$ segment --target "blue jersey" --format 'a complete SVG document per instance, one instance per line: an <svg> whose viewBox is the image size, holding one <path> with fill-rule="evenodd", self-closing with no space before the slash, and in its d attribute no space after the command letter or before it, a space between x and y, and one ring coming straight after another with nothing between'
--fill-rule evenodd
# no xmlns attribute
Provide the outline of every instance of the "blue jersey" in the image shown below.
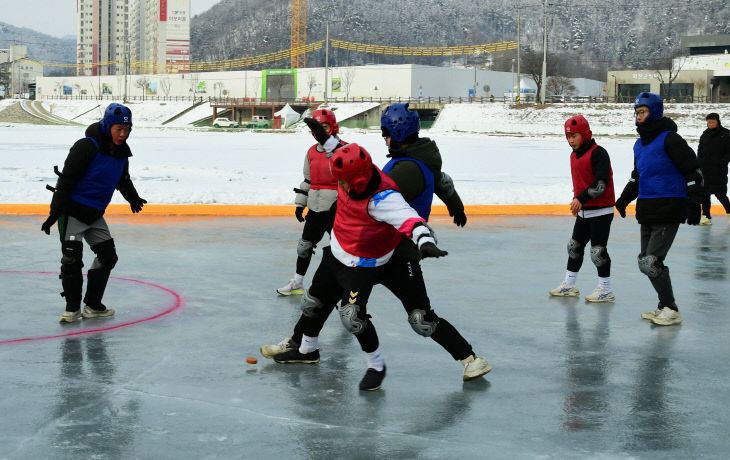
<svg viewBox="0 0 730 460"><path fill-rule="evenodd" d="M638 198L665 198L672 197L687 198L685 179L666 152L664 145L665 140L670 131L666 131L657 136L649 145L642 145L641 139L637 139L634 148L634 153L637 173L639 174L639 193Z"/></svg>
<svg viewBox="0 0 730 460"><path fill-rule="evenodd" d="M412 161L419 165L423 174L425 185L423 192L414 199L408 203L412 207L416 210L420 217L428 221L430 214L434 191L434 174L422 161L409 157L403 157L399 158L392 158L382 169L387 175L393 168L398 161Z"/></svg>
<svg viewBox="0 0 730 460"><path fill-rule="evenodd" d="M90 137L85 138L91 140L97 148L97 152L82 178L76 185L70 195L71 199L86 206L103 211L107 207L111 200L113 193L121 178L127 163L127 157L116 158L101 152L97 141Z"/></svg>

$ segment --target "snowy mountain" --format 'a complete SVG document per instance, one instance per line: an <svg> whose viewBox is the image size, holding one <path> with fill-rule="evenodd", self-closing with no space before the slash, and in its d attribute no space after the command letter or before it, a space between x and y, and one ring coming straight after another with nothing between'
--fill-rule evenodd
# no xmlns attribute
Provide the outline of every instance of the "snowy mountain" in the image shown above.
<svg viewBox="0 0 730 460"><path fill-rule="evenodd" d="M72 36L68 36L63 38L59 38L38 32L31 29L12 26L12 25L0 22L0 48L6 49L14 43L26 45L29 57L43 62L65 62L63 63L75 62L76 58L76 39ZM58 72L58 68L47 68L45 72L54 71ZM52 75L50 72L45 75Z"/></svg>

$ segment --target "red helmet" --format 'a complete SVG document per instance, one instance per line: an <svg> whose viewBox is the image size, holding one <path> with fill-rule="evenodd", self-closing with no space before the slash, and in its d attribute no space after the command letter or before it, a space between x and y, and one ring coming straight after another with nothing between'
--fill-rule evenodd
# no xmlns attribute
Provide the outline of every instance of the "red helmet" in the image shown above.
<svg viewBox="0 0 730 460"><path fill-rule="evenodd" d="M566 139L570 134L577 133L581 134L583 143L589 141L592 137L592 132L588 122L583 115L577 115L572 117L565 122L565 131Z"/></svg>
<svg viewBox="0 0 730 460"><path fill-rule="evenodd" d="M329 163L331 172L334 177L345 182L357 193L363 193L373 175L373 165L371 157L366 150L355 143L350 143L334 151Z"/></svg>
<svg viewBox="0 0 730 460"><path fill-rule="evenodd" d="M330 128L329 135L335 135L339 133L339 126L336 120L334 112L330 110L326 109L318 109L312 114L312 118L322 124L327 123Z"/></svg>

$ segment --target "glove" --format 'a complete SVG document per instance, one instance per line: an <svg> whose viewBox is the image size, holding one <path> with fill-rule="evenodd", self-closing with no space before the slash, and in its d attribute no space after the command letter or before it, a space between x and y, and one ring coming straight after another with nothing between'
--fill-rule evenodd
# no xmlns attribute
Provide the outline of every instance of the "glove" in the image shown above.
<svg viewBox="0 0 730 460"><path fill-rule="evenodd" d="M427 242L421 245L420 250L422 258L435 258L442 257L448 255L447 251L440 250L435 244L430 242Z"/></svg>
<svg viewBox="0 0 730 460"><path fill-rule="evenodd" d="M147 201L139 197L136 197L129 201L131 210L134 213L139 213L147 202Z"/></svg>
<svg viewBox="0 0 730 460"><path fill-rule="evenodd" d="M692 199L688 199L687 202L687 221L686 221L688 225L698 225L700 221L701 213L701 205Z"/></svg>
<svg viewBox="0 0 730 460"><path fill-rule="evenodd" d="M52 212L49 216L41 226L41 230L45 232L48 235L50 235L50 231L51 227L55 224L58 219L57 215L53 213Z"/></svg>
<svg viewBox="0 0 730 460"><path fill-rule="evenodd" d="M626 218L626 208L628 204L627 200L626 200L621 197L618 197L620 198L616 200L615 205L616 210L617 210L622 218Z"/></svg>
<svg viewBox="0 0 730 460"><path fill-rule="evenodd" d="M295 215L298 221L300 222L304 222L305 220L305 218L303 216L304 207L300 206L297 206L295 210Z"/></svg>
<svg viewBox="0 0 730 460"><path fill-rule="evenodd" d="M310 129L317 142L323 146L330 136L319 121L306 117L308 118L304 118L304 121Z"/></svg>
<svg viewBox="0 0 730 460"><path fill-rule="evenodd" d="M458 212L454 213L453 218L453 222L459 227L463 227L466 225L467 221L467 217L463 210Z"/></svg>

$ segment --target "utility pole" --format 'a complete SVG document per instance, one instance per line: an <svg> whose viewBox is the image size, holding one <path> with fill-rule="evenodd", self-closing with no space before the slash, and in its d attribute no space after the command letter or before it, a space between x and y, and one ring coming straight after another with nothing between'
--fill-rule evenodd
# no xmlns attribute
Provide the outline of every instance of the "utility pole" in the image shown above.
<svg viewBox="0 0 730 460"><path fill-rule="evenodd" d="M540 94L541 104L545 104L546 75L546 66L547 44L547 0L543 0L544 12L544 29L543 52L542 74L541 77L541 89Z"/></svg>
<svg viewBox="0 0 730 460"><path fill-rule="evenodd" d="M124 78L124 87L123 102L127 104L128 88L128 73L130 58L129 60L130 46L130 41L128 31L125 31L125 47Z"/></svg>
<svg viewBox="0 0 730 460"><path fill-rule="evenodd" d="M521 101L521 84L520 61L520 34L521 36L520 27L520 9L518 6L517 36L517 45L518 43L517 52L517 102L520 103Z"/></svg>
<svg viewBox="0 0 730 460"><path fill-rule="evenodd" d="M328 98L328 62L329 40L329 20L326 25L325 58L325 70L324 93L324 103L327 104Z"/></svg>

